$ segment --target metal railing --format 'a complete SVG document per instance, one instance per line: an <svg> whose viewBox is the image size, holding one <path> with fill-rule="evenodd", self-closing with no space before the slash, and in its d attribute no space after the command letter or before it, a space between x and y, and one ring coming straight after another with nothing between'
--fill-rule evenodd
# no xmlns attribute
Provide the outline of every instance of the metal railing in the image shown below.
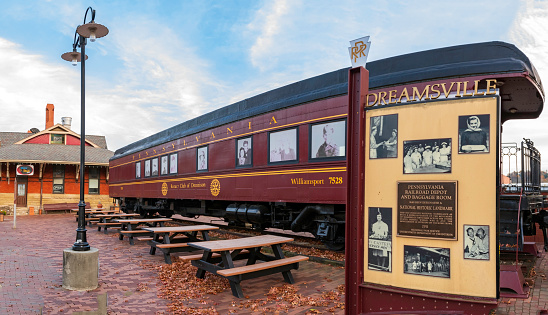
<svg viewBox="0 0 548 315"><path fill-rule="evenodd" d="M529 139L524 139L519 147L517 143L503 143L501 153L501 181L504 192L517 193L539 193L541 189L541 153L534 147L534 143ZM505 176L509 178L505 181Z"/></svg>

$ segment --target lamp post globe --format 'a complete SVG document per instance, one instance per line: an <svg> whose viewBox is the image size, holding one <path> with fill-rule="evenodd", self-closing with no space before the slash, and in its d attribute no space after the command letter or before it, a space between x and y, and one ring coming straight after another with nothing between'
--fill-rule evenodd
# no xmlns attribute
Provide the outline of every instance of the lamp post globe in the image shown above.
<svg viewBox="0 0 548 315"><path fill-rule="evenodd" d="M108 34L108 29L104 26L94 22L95 16L95 11L89 6L85 13L84 20L84 24L77 27L74 38L73 47L73 51L62 54L62 59L71 62L75 67L79 61L81 64L81 119L80 150L80 200L78 206L78 227L76 230L76 242L72 245L72 250L77 251L90 251L90 246L86 238L85 217L84 185L85 153L85 60L89 59L85 52L85 48L88 37L92 43L96 38L100 38ZM91 12L91 22L86 23L87 12ZM81 52L77 52L77 47L80 47Z"/></svg>

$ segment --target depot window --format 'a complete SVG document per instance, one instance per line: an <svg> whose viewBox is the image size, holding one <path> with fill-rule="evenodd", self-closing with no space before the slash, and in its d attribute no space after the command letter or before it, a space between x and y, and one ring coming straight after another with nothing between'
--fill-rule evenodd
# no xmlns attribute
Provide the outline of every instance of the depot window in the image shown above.
<svg viewBox="0 0 548 315"><path fill-rule="evenodd" d="M53 193L56 194L64 194L65 165L53 165Z"/></svg>
<svg viewBox="0 0 548 315"><path fill-rule="evenodd" d="M94 167L89 169L89 194L99 194L100 171L100 169L98 168Z"/></svg>

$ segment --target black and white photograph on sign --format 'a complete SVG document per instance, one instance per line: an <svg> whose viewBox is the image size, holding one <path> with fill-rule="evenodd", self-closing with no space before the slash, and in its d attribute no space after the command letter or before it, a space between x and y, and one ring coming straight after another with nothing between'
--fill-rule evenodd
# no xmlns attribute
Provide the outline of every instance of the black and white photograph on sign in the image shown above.
<svg viewBox="0 0 548 315"><path fill-rule="evenodd" d="M200 171L207 170L208 166L208 159L207 161L208 155L208 150L207 152L208 147L202 147L197 149L197 170Z"/></svg>
<svg viewBox="0 0 548 315"><path fill-rule="evenodd" d="M251 166L252 164L252 140L251 136L246 138L238 139L236 144L237 148L236 153L237 151L237 155L236 159L237 163L236 165L239 166Z"/></svg>
<svg viewBox="0 0 548 315"><path fill-rule="evenodd" d="M393 114L389 115L370 117L370 144L369 157L370 159L385 158L397 158L398 128L398 114Z"/></svg>
<svg viewBox="0 0 548 315"><path fill-rule="evenodd" d="M141 162L136 162L135 165L135 178L141 178Z"/></svg>
<svg viewBox="0 0 548 315"><path fill-rule="evenodd" d="M403 173L406 174L429 173L451 173L452 162L451 153L451 138L443 138L439 139L415 140L403 142L404 151L403 168Z"/></svg>
<svg viewBox="0 0 548 315"><path fill-rule="evenodd" d="M167 175L168 173L168 156L166 155L164 156L162 156L160 161L161 163L161 169L160 174L163 175Z"/></svg>
<svg viewBox="0 0 548 315"><path fill-rule="evenodd" d="M369 207L369 223L368 256L368 269L389 272L393 271L392 270L392 208L387 208Z"/></svg>
<svg viewBox="0 0 548 315"><path fill-rule="evenodd" d="M169 170L170 168L169 173L172 174L176 174L177 172L177 164L178 162L177 157L177 153L175 153L170 155Z"/></svg>
<svg viewBox="0 0 548 315"><path fill-rule="evenodd" d="M311 147L309 151L311 159L320 158L326 158L345 157L346 129L346 122L342 120L340 121L336 121L325 123L311 125L310 130L310 139L311 137L310 145Z"/></svg>
<svg viewBox="0 0 548 315"><path fill-rule="evenodd" d="M489 225L464 225L464 259L489 260Z"/></svg>
<svg viewBox="0 0 548 315"><path fill-rule="evenodd" d="M151 176L158 176L158 158L154 158L152 159L151 160Z"/></svg>
<svg viewBox="0 0 548 315"><path fill-rule="evenodd" d="M269 133L269 163L275 162L294 161L298 160L297 159L297 129L294 128L292 129Z"/></svg>
<svg viewBox="0 0 548 315"><path fill-rule="evenodd" d="M146 177L150 177L151 175L151 173L150 160L145 160L144 164L145 170L144 168L145 176Z"/></svg>
<svg viewBox="0 0 548 315"><path fill-rule="evenodd" d="M490 115L488 114L481 115L459 116L459 153L489 153L489 127Z"/></svg>
<svg viewBox="0 0 548 315"><path fill-rule="evenodd" d="M445 248L425 247L404 245L404 273L409 274L446 278L450 278L450 248Z"/></svg>

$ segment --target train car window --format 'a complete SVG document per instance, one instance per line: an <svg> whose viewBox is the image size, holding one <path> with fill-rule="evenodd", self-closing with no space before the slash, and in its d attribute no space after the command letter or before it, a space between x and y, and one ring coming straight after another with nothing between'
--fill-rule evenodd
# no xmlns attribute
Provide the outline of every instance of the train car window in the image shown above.
<svg viewBox="0 0 548 315"><path fill-rule="evenodd" d="M177 174L178 160L178 154L176 153L172 153L174 154L170 154L169 163L169 173L172 174Z"/></svg>
<svg viewBox="0 0 548 315"><path fill-rule="evenodd" d="M397 158L398 138L398 115L395 114L381 116L371 117L370 122L370 153L369 155L370 159L385 158Z"/></svg>
<svg viewBox="0 0 548 315"><path fill-rule="evenodd" d="M293 128L280 131L270 132L268 137L269 163L284 163L293 162L298 160L298 137L297 128Z"/></svg>
<svg viewBox="0 0 548 315"><path fill-rule="evenodd" d="M332 121L315 124L311 124L309 128L309 160L338 160L345 159L346 155L346 120L340 120L336 121Z"/></svg>
<svg viewBox="0 0 548 315"><path fill-rule="evenodd" d="M141 162L136 162L135 165L135 178L137 179L141 178Z"/></svg>
<svg viewBox="0 0 548 315"><path fill-rule="evenodd" d="M161 166L160 169L160 175L168 175L168 155L164 155L166 156L161 156L160 161Z"/></svg>
<svg viewBox="0 0 548 315"><path fill-rule="evenodd" d="M158 158L154 158L152 159L151 160L151 176L158 176Z"/></svg>
<svg viewBox="0 0 548 315"><path fill-rule="evenodd" d="M248 167L252 166L253 157L252 152L252 137L241 138L236 140L236 167Z"/></svg>
<svg viewBox="0 0 548 315"><path fill-rule="evenodd" d="M144 165L144 173L145 177L150 177L151 175L151 161L149 160L145 160Z"/></svg>
<svg viewBox="0 0 548 315"><path fill-rule="evenodd" d="M207 171L208 169L208 146L204 146L197 149L197 171Z"/></svg>

